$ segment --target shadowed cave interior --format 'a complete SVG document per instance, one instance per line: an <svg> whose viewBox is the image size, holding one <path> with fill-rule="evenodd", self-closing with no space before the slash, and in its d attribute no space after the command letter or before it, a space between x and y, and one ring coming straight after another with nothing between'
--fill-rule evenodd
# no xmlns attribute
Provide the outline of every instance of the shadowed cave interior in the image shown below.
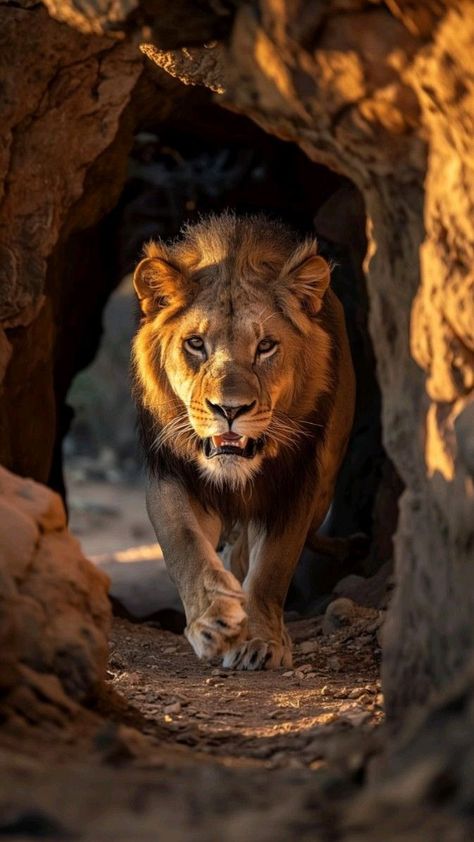
<svg viewBox="0 0 474 842"><path fill-rule="evenodd" d="M263 213L287 222L303 236L316 234L320 251L332 264L332 286L344 305L357 383L357 404L352 436L330 512L323 527L325 534L343 537L357 532L368 535L371 546L365 556L340 563L305 549L288 596L287 609L307 617L325 611L336 583L349 574L371 578L384 565L383 581L389 576L401 483L381 443L380 396L371 341L368 332L368 301L362 266L366 248L364 201L349 180L310 160L296 146L269 136L246 118L218 108L200 89L192 89L164 122L151 118L137 125L128 159L126 179L115 207L93 228L73 233L59 249L56 272L75 273L64 286L73 300L65 302L72 321L62 319L56 378L59 425L49 483L67 497L73 531L82 541L85 551L107 565L114 584L115 571L123 577L125 566L113 566L114 552L129 551L129 559L135 558L134 577L140 578L143 591L153 566L152 533L144 511L143 462L137 443L134 405L130 396L129 345L139 317L130 277L148 238L174 239L184 224L195 221L200 215L233 209L239 214ZM120 596L114 608L125 616L160 619L164 627L183 629L183 620L175 617L179 602L166 591L154 604L147 594L143 603L121 599L124 585L118 585ZM80 319L73 317L83 289L92 280L103 293L93 308ZM128 512L132 511L128 534L121 525ZM105 329L101 339L101 307L105 307ZM69 387L68 379L87 364ZM64 370L64 358L69 362L69 372ZM67 266L60 258L67 253ZM67 479L65 489L63 463Z"/></svg>
<svg viewBox="0 0 474 842"><path fill-rule="evenodd" d="M333 842L418 842L429 839L469 842L473 837L473 577L472 228L472 11L469 3L335 0L325 3L131 0L114 4L20 0L0 7L2 75L0 173L0 822L1 838L151 839L163 834L168 842L208 839ZM129 391L129 345L139 317L129 277L146 238L173 238L187 220L226 208L271 214L318 238L321 251L333 264L333 284L345 307L357 379L357 409L353 435L325 531L341 536L361 531L370 537L366 554L339 564L304 554L287 599L287 620L295 657L292 669L249 673L198 660L182 635L183 615L144 509L144 478Z"/></svg>

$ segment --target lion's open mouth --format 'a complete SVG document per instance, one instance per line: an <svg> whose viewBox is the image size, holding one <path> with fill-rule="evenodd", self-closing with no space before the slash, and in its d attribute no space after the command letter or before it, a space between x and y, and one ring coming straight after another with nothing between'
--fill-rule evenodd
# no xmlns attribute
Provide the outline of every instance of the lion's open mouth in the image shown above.
<svg viewBox="0 0 474 842"><path fill-rule="evenodd" d="M259 440L250 438L246 436L241 436L230 431L227 433L206 438L203 442L203 448L204 454L207 458L211 458L221 455L227 455L238 456L251 459L255 456L258 448Z"/></svg>

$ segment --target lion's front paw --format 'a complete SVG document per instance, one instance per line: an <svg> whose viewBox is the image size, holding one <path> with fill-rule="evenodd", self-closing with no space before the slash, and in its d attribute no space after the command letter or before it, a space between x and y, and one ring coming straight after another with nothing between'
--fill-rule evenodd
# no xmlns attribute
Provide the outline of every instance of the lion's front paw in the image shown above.
<svg viewBox="0 0 474 842"><path fill-rule="evenodd" d="M199 658L209 659L223 654L230 648L238 645L246 637L247 621L247 615L244 608L245 597L238 583L231 574L223 571L223 575L219 577L219 581L207 583L206 594L206 599L208 606L199 616L188 624L184 633Z"/></svg>
<svg viewBox="0 0 474 842"><path fill-rule="evenodd" d="M266 670L292 667L291 643L286 630L280 642L273 639L253 638L246 640L226 652L223 661L223 666L230 669L243 670Z"/></svg>

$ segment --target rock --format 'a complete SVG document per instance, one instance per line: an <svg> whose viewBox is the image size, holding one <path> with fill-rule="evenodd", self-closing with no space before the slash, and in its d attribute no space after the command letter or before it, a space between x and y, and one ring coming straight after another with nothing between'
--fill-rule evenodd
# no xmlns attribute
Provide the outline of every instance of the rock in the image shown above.
<svg viewBox="0 0 474 842"><path fill-rule="evenodd" d="M107 596L108 578L84 558L78 543L67 530L64 510L60 497L32 480L20 478L0 467L0 648L9 665L10 685L27 684L36 693L38 682L50 679L50 684L40 692L60 707L57 687L61 687L61 693L80 703L93 698L101 682L105 679L108 653L107 637L110 623L110 608ZM53 677L60 682L53 689Z"/></svg>
<svg viewBox="0 0 474 842"><path fill-rule="evenodd" d="M363 688L355 688L349 692L347 696L347 698L352 699L357 699L361 696L363 692Z"/></svg>
<svg viewBox="0 0 474 842"><path fill-rule="evenodd" d="M177 715L181 713L182 709L182 707L181 702L177 701L164 707L164 713L168 715Z"/></svg>
<svg viewBox="0 0 474 842"><path fill-rule="evenodd" d="M396 589L384 638L384 679L388 716L401 724L421 699L428 700L449 686L474 649L474 573L471 561L474 531L470 438L455 424L471 400L474 383L472 317L474 276L471 270L473 254L474 159L471 142L474 83L471 72L473 25L470 3L418 3L362 4L355 0L332 2L318 5L309 35L298 4L283 0L279 3L243 4L238 7L230 36L221 47L219 60L200 81L214 89L223 89L218 101L252 117L269 132L300 144L311 159L344 173L362 192L369 221L366 261L371 330L382 392L384 445L404 486L395 549ZM196 78L199 48L188 57L181 50L178 76L186 81L186 57L191 78ZM173 74L176 54L154 55L153 60ZM453 611L446 610L447 582ZM202 68L208 59L201 48Z"/></svg>
<svg viewBox="0 0 474 842"><path fill-rule="evenodd" d="M298 649L299 653L308 655L318 651L320 647L318 643L310 640L311 641L304 641L298 644Z"/></svg>
<svg viewBox="0 0 474 842"><path fill-rule="evenodd" d="M309 663L305 663L305 664L300 665L296 668L302 673L308 673L312 671L313 671L314 667L313 665Z"/></svg>
<svg viewBox="0 0 474 842"><path fill-rule="evenodd" d="M369 624L373 624L380 621L379 612L374 609L366 608L356 604L352 600L341 597L331 602L327 609L323 619L323 633L327 635L333 634L344 628L357 625L357 629L361 631Z"/></svg>
<svg viewBox="0 0 474 842"><path fill-rule="evenodd" d="M105 722L96 733L94 741L95 747L100 754L103 761L112 765L119 765L133 760L138 757L145 759L150 752L150 746L144 735L132 728L112 722Z"/></svg>
<svg viewBox="0 0 474 842"><path fill-rule="evenodd" d="M377 572L374 576L367 578L357 575L351 574L341 579L334 588L334 593L338 597L345 597L360 605L373 608L385 608L387 603L389 593L393 587L393 563L389 561L384 564Z"/></svg>

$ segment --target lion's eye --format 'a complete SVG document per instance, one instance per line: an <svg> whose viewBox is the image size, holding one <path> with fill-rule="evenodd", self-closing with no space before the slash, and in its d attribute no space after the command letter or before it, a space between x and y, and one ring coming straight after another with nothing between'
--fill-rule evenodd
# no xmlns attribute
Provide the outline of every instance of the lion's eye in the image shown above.
<svg viewBox="0 0 474 842"><path fill-rule="evenodd" d="M269 338L265 338L258 343L257 350L258 355L268 355L276 349L278 343L274 340Z"/></svg>
<svg viewBox="0 0 474 842"><path fill-rule="evenodd" d="M204 341L201 337L197 336L191 336L184 341L184 347L191 353L198 354L202 353L205 349Z"/></svg>

